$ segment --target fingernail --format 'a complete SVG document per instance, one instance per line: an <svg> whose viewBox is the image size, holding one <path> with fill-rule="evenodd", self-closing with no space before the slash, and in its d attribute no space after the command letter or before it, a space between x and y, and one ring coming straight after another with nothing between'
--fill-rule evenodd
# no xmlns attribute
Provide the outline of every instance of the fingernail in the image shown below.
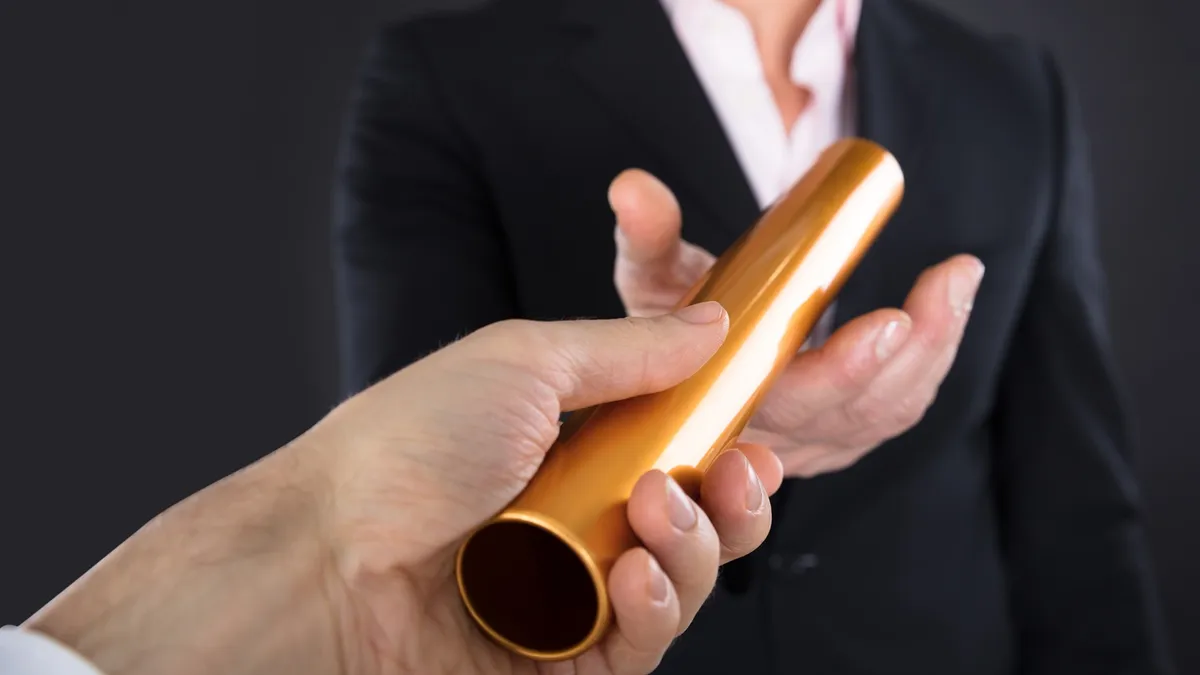
<svg viewBox="0 0 1200 675"><path fill-rule="evenodd" d="M648 577L648 592L653 602L660 605L666 604L669 598L669 581L661 567L653 557L647 557Z"/></svg>
<svg viewBox="0 0 1200 675"><path fill-rule="evenodd" d="M982 263L976 260L969 270L958 270L949 280L949 301L955 316L963 316L969 313L973 306L973 301L984 274L984 267Z"/></svg>
<svg viewBox="0 0 1200 675"><path fill-rule="evenodd" d="M747 478L746 491L746 508L751 513L757 513L761 510L766 499L765 494L765 490L759 478L744 454L742 455L745 465Z"/></svg>
<svg viewBox="0 0 1200 675"><path fill-rule="evenodd" d="M674 479L668 476L666 481L667 485L668 517L673 526L680 531L689 531L696 524L697 516L691 500Z"/></svg>
<svg viewBox="0 0 1200 675"><path fill-rule="evenodd" d="M877 360L882 362L891 357L905 342L909 334L912 322L906 318L905 320L895 320L887 323L879 332L876 338L874 347Z"/></svg>
<svg viewBox="0 0 1200 675"><path fill-rule="evenodd" d="M675 316L679 319L688 323L695 324L710 324L719 321L724 317L725 311L723 307L717 302L710 301L683 307L675 312Z"/></svg>

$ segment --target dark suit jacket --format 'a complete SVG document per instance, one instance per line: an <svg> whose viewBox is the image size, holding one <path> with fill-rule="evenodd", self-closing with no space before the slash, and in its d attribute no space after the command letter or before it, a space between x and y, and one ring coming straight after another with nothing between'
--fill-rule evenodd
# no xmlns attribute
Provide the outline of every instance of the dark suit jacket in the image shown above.
<svg viewBox="0 0 1200 675"><path fill-rule="evenodd" d="M921 269L962 251L983 259L987 273L958 357L933 406L917 426L842 473L788 483L770 543L733 575L739 593L721 590L669 654L660 673L962 674L1167 673L1109 343L1087 155L1077 116L1054 63L1044 52L1016 40L986 38L907 0L866 0L857 39L859 132L893 150L907 174L905 202L839 296L839 322L880 307L901 305ZM718 254L760 215L751 190L657 0L504 0L469 13L426 18L388 28L373 47L351 115L338 178L335 238L346 386L355 391L474 329L505 318L615 317L624 314L612 282L614 218L605 200L609 181L629 166L648 169L674 189L684 210L684 237Z"/></svg>

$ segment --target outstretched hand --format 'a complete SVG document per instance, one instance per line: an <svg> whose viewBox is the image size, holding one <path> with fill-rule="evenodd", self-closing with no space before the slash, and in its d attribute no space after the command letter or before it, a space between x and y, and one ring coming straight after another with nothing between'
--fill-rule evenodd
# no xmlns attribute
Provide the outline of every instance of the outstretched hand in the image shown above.
<svg viewBox="0 0 1200 675"><path fill-rule="evenodd" d="M467 616L454 581L454 553L468 534L499 511L525 487L558 434L560 412L667 389L695 373L723 342L728 325L724 309L711 302L654 318L562 323L505 322L480 330L345 402L291 445L184 501L144 528L29 622L29 626L73 647L111 675L280 675L517 674L644 675L656 667L671 642L684 630L714 587L719 563L747 554L764 540L771 521L770 495L783 481L779 461L766 447L749 445L723 453L705 477L697 503L663 472L648 472L636 485L627 507L628 519L643 545L619 557L607 578L616 624L599 644L568 663L538 663L515 655L491 643Z"/></svg>
<svg viewBox="0 0 1200 675"><path fill-rule="evenodd" d="M881 309L853 319L834 332L822 346L801 352L785 370L744 432L742 440L769 446L779 456L787 476L808 477L849 467L875 447L915 426L926 412L954 361L984 269L978 258L960 254L926 270L916 282L902 308ZM673 193L653 176L637 169L620 174L610 188L609 199L617 218L614 281L629 317L647 317L668 313L715 262L714 255L681 238L682 214Z"/></svg>

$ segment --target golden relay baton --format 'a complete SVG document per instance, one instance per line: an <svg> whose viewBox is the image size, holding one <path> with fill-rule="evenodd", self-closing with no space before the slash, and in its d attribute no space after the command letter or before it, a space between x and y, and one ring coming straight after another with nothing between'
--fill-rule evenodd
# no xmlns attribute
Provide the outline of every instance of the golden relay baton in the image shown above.
<svg viewBox="0 0 1200 675"><path fill-rule="evenodd" d="M680 304L719 301L730 315L727 339L712 358L690 379L662 392L597 406L571 415L529 486L500 514L472 534L459 550L456 565L457 584L469 614L486 634L511 651L535 660L565 660L579 655L602 638L613 619L606 578L616 558L639 543L626 518L626 503L638 478L657 468L673 476L692 496L698 495L700 479L716 457L737 439L764 394L799 349L900 202L904 185L902 170L890 152L867 140L845 139L827 147L810 171L723 255Z"/></svg>

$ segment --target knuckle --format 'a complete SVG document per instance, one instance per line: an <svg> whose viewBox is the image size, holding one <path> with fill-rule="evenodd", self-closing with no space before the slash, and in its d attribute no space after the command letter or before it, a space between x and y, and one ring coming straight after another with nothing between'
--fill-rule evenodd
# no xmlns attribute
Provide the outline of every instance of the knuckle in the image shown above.
<svg viewBox="0 0 1200 675"><path fill-rule="evenodd" d="M753 426L789 439L805 435L806 430L820 423L824 415L813 406L812 402L804 399L798 389L785 383L779 383L771 390L753 417ZM772 439L773 443L779 439Z"/></svg>
<svg viewBox="0 0 1200 675"><path fill-rule="evenodd" d="M788 474L798 476L802 478L812 478L820 475L828 457L838 452L837 447L831 444L823 443L815 445L811 445L805 448L803 452L798 454L790 465L786 467Z"/></svg>
<svg viewBox="0 0 1200 675"><path fill-rule="evenodd" d="M545 339L526 321L513 319L501 321L484 326L462 338L458 343L465 350L461 353L468 361L477 361L536 369L536 360L542 350L522 350L520 346L532 339Z"/></svg>
<svg viewBox="0 0 1200 675"><path fill-rule="evenodd" d="M638 317L652 316L669 312L678 298L628 273L622 273L619 269L614 275L614 286L627 316Z"/></svg>
<svg viewBox="0 0 1200 675"><path fill-rule="evenodd" d="M864 396L851 403L846 415L854 427L862 430L861 436L868 436L873 438L888 437L901 433L915 426L923 420L929 404L919 396L906 396L892 400L884 400L871 396ZM872 444L856 442L864 439L856 438L854 445Z"/></svg>
<svg viewBox="0 0 1200 675"><path fill-rule="evenodd" d="M784 401L770 401L756 412L755 419L755 425L773 431L779 431L792 428L794 420L793 416Z"/></svg>
<svg viewBox="0 0 1200 675"><path fill-rule="evenodd" d="M525 409L520 411L516 418L520 423L513 425L512 431L517 447L528 451L528 466L535 467L540 464L539 458L558 437L560 429L558 423L560 408L556 397L543 386L541 390L544 395L531 397L525 405ZM533 475L524 475L520 476L528 481Z"/></svg>
<svg viewBox="0 0 1200 675"><path fill-rule="evenodd" d="M892 426L895 433L900 433L914 427L923 420L931 402L931 398L922 393L917 392L901 398L896 403L893 415Z"/></svg>
<svg viewBox="0 0 1200 675"><path fill-rule="evenodd" d="M956 346L956 336L952 326L946 325L932 327L928 329L915 331L910 339L914 339L923 356L914 364L917 368L926 369L933 368L945 353Z"/></svg>
<svg viewBox="0 0 1200 675"><path fill-rule="evenodd" d="M858 462L866 454L867 449L863 448L841 453L831 457L828 463L828 470L833 471L840 471L849 468Z"/></svg>
<svg viewBox="0 0 1200 675"><path fill-rule="evenodd" d="M819 468L812 462L805 462L798 465L791 474L801 478L810 479L819 475Z"/></svg>
<svg viewBox="0 0 1200 675"><path fill-rule="evenodd" d="M867 450L863 448L850 448L836 452L832 452L822 457L810 467L812 473L810 477L842 471L852 466L866 454Z"/></svg>
<svg viewBox="0 0 1200 675"><path fill-rule="evenodd" d="M843 417L851 428L866 431L876 429L890 421L892 412L878 400L869 396L863 396L852 399L844 405Z"/></svg>
<svg viewBox="0 0 1200 675"><path fill-rule="evenodd" d="M505 355L511 352L506 347L524 340L544 337L535 329L535 322L521 319L507 319L490 324L479 329L472 333L472 338L490 345L496 345L498 354Z"/></svg>
<svg viewBox="0 0 1200 675"><path fill-rule="evenodd" d="M720 545L723 553L722 558L736 558L745 555L754 549L757 545L761 529L758 525L758 518L748 517L744 522L725 526L720 534Z"/></svg>
<svg viewBox="0 0 1200 675"><path fill-rule="evenodd" d="M472 334L486 349L485 360L499 365L508 375L513 391L520 391L541 410L550 416L558 416L559 395L577 390L582 376L579 349L565 347L554 336L554 327L523 319L510 319L491 324Z"/></svg>
<svg viewBox="0 0 1200 675"><path fill-rule="evenodd" d="M844 359L834 367L830 369L829 384L832 392L844 399L853 397L868 388L878 369L873 364L863 359ZM819 352L821 357L828 358L836 355Z"/></svg>

